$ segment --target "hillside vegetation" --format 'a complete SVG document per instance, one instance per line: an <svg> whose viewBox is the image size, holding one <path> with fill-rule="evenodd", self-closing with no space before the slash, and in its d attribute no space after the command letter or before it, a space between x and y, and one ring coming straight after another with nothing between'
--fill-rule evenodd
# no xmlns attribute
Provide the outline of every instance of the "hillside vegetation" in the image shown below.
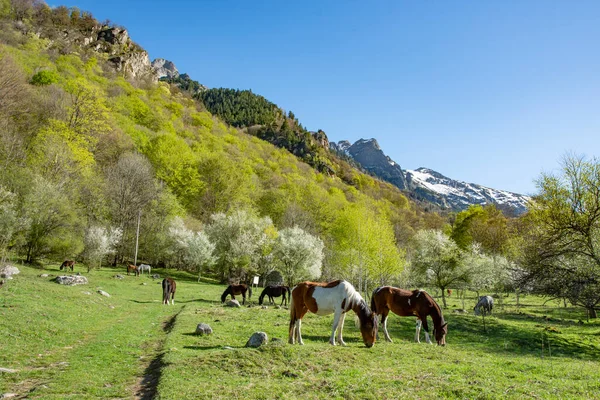
<svg viewBox="0 0 600 400"><path fill-rule="evenodd" d="M394 187L366 175L335 159L323 156L325 151L291 114L283 116L272 103L243 91L207 90L198 101L176 85L160 82L144 69L132 69L135 62L146 54L120 29L97 22L89 13L63 7L49 8L46 4L1 0L0 5L0 127L0 183L3 205L13 213L7 224L11 229L3 245L4 256L23 256L29 263L49 257L86 259L86 238L91 228L118 229L121 234L111 262L133 261L137 220L141 216L139 258L155 264L170 264L167 235L176 217L182 217L188 229L201 230L215 214L244 210L254 215L270 217L275 231L295 226L321 238L328 248L342 250L351 246L347 233L339 232L339 221L354 225L361 236L360 220L369 219L376 230L386 232L389 247L406 246L406 240L420 227L440 228L445 219L419 210ZM258 138L273 135L275 127L286 135L285 150ZM216 96L242 99L230 108L217 108L210 99ZM331 252L326 252L324 264L338 269ZM253 114L239 120L239 107ZM253 127L259 131L257 135L246 133ZM299 133L308 140L297 140Z"/></svg>

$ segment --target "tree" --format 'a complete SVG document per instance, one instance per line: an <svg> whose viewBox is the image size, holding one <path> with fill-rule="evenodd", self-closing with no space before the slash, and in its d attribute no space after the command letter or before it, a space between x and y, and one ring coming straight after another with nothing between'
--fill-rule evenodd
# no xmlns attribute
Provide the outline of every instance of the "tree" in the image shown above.
<svg viewBox="0 0 600 400"><path fill-rule="evenodd" d="M11 242L19 224L19 217L17 207L17 202L16 195L2 186L0 184L0 264L5 261L7 256L6 252Z"/></svg>
<svg viewBox="0 0 600 400"><path fill-rule="evenodd" d="M324 245L321 239L310 234L297 227L283 229L275 241L273 252L273 256L276 263L280 266L282 274L287 281L288 285L292 286L300 280L315 279L319 277L321 273L321 267L324 254L323 253Z"/></svg>
<svg viewBox="0 0 600 400"><path fill-rule="evenodd" d="M440 231L434 230L421 230L415 236L416 247L414 257L412 261L411 274L416 283L421 284L430 284L441 290L444 308L447 306L446 302L445 293L446 289L452 285L465 283L469 281L469 271L465 266L463 262L461 250L455 242Z"/></svg>
<svg viewBox="0 0 600 400"><path fill-rule="evenodd" d="M237 210L228 215L221 213L212 215L210 224L206 227L206 231L211 241L215 246L217 261L216 266L222 280L242 280L257 269L256 263L264 254L264 250L269 247L270 243L275 235L275 230L269 217L260 218L252 212L241 210Z"/></svg>
<svg viewBox="0 0 600 400"><path fill-rule="evenodd" d="M173 262L177 263L185 269L198 272L199 278L203 267L209 267L215 264L216 258L214 255L215 245L210 242L207 234L201 231L195 232L186 228L183 221L179 216L173 219L169 231L169 236L171 240L171 244L168 251Z"/></svg>
<svg viewBox="0 0 600 400"><path fill-rule="evenodd" d="M581 156L566 155L562 163L562 171L558 174L542 174L537 181L538 193L534 198L534 203L528 216L533 222L527 234L522 264L527 271L521 280L539 293L568 299L572 304L584 307L592 319L597 317L597 308L600 301L600 161L595 158L588 160Z"/></svg>
<svg viewBox="0 0 600 400"><path fill-rule="evenodd" d="M98 267L100 267L102 262L102 258L107 255L114 252L117 244L120 240L123 232L118 228L106 228L99 226L92 226L87 229L84 241L84 256L88 261L88 273L90 272L93 262L98 262Z"/></svg>

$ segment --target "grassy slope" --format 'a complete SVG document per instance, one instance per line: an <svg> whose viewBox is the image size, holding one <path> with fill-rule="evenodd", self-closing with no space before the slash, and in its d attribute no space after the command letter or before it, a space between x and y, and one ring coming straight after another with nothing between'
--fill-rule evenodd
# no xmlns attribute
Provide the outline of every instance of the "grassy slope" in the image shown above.
<svg viewBox="0 0 600 400"><path fill-rule="evenodd" d="M58 274L57 266L49 266L50 272L20 266L22 272L0 290L0 367L18 369L17 373L0 374L0 393L13 392L33 398L133 398L144 385L139 382L146 372L162 367L157 390L161 399L204 398L389 398L409 397L460 398L600 398L600 322L577 324L584 316L579 309L543 307L539 298L525 297L518 311L512 297L505 300L504 311L498 307L495 316L487 319L488 333L484 334L480 318L447 312L450 330L446 348L412 343L414 319L393 316L388 324L394 343L379 342L371 349L364 348L352 318L348 318L344 331L348 347L331 347L327 343L332 317L307 316L303 325L304 346L287 345L288 312L284 307L226 309L218 302L223 286L196 282L192 276L179 274L176 306L160 306L160 286L147 277L112 279L119 271L107 269L90 273L88 286L64 287L37 276L43 272ZM260 350L243 348L247 340L254 331L265 331L271 342ZM192 334L200 321L212 325L215 334L203 338ZM113 296L106 299L95 292L100 287ZM256 304L259 292L253 294L252 303ZM451 310L460 304L451 299Z"/></svg>

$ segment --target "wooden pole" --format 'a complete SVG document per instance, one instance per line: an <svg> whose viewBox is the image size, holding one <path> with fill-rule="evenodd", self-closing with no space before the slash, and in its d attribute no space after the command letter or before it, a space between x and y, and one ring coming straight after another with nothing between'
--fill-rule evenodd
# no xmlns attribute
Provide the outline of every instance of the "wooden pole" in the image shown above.
<svg viewBox="0 0 600 400"><path fill-rule="evenodd" d="M137 265L138 245L139 241L139 234L141 215L141 209L138 214L138 218L136 236L135 252L134 261L134 265L138 266Z"/></svg>

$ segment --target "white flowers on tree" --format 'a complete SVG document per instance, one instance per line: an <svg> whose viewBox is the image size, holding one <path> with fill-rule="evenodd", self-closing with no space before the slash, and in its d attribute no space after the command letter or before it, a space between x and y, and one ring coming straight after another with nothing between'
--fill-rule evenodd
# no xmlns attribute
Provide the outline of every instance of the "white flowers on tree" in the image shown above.
<svg viewBox="0 0 600 400"><path fill-rule="evenodd" d="M84 240L84 255L88 262L88 273L90 269L90 265L94 262L98 262L100 268L103 257L114 252L117 244L120 240L122 235L122 230L119 228L106 228L98 226L90 226L86 232Z"/></svg>
<svg viewBox="0 0 600 400"><path fill-rule="evenodd" d="M282 273L290 286L300 280L319 278L321 270L324 253L323 254L324 245L321 239L310 234L297 227L292 227L281 230L278 237L275 242L273 252L275 262L279 264Z"/></svg>
<svg viewBox="0 0 600 400"><path fill-rule="evenodd" d="M199 276L203 267L210 267L217 261L214 255L215 245L211 243L207 234L201 231L195 232L186 228L183 221L180 217L176 217L171 223L169 230L169 234L171 241L171 245L169 250L171 257L176 259L176 262L183 264L186 269L198 271Z"/></svg>

